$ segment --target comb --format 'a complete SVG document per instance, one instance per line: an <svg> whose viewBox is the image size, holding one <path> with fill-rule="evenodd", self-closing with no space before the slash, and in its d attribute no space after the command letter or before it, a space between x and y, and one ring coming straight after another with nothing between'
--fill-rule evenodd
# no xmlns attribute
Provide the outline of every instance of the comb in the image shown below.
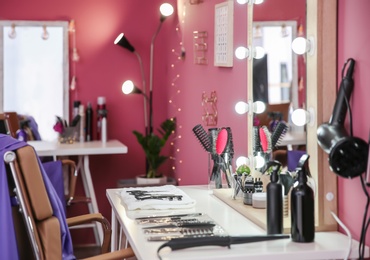
<svg viewBox="0 0 370 260"><path fill-rule="evenodd" d="M288 127L286 124L281 121L276 125L276 127L274 131L271 136L271 144L273 149L277 147L278 146L280 142L283 138L287 131Z"/></svg>
<svg viewBox="0 0 370 260"><path fill-rule="evenodd" d="M197 124L192 130L194 134L197 138L206 152L210 152L211 150L211 144L210 137L207 133L202 126L203 125Z"/></svg>

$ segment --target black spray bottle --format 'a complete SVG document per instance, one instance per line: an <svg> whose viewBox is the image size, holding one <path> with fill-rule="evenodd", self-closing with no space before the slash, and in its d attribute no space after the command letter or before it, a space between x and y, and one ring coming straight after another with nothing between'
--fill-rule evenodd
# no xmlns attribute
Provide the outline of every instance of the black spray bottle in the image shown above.
<svg viewBox="0 0 370 260"><path fill-rule="evenodd" d="M306 177L311 175L310 174L308 163L309 155L305 153L300 159L298 165L296 169L297 173L297 177L296 181L293 185L293 188L291 192L291 237L294 242L298 242L307 243L314 241L315 233L314 208L314 192L311 188L307 183L308 178Z"/></svg>
<svg viewBox="0 0 370 260"><path fill-rule="evenodd" d="M272 167L272 171L270 177L270 183L267 184L266 189L266 204L267 226L267 234L283 234L283 188L282 184L278 182L279 180L279 176L278 174L281 167L281 163L277 161L270 161L267 166L267 170Z"/></svg>

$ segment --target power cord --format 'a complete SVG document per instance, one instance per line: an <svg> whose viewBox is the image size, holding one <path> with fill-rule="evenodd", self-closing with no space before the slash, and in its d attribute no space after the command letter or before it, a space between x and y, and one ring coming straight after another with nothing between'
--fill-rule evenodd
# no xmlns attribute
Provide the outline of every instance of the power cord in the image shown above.
<svg viewBox="0 0 370 260"><path fill-rule="evenodd" d="M345 231L348 237L348 249L347 254L344 259L345 260L347 260L349 257L351 253L352 249L352 236L350 231L349 230L343 223L335 213L331 211L331 213L334 218L337 222Z"/></svg>
<svg viewBox="0 0 370 260"><path fill-rule="evenodd" d="M367 191L365 182L362 174L361 173L360 177L361 185L367 200L366 204L362 223L360 239L359 244L359 259L364 259L366 243L366 236L368 228L370 224L370 219L368 216L368 211L370 203L370 197L368 191ZM352 112L351 108L347 95L344 95L346 104L347 106L349 118L350 136L353 137L353 129L352 116ZM342 78L344 78L345 70L350 59L348 59L345 63L342 69L341 74ZM346 232L348 231L341 225ZM342 88L339 89L342 90Z"/></svg>

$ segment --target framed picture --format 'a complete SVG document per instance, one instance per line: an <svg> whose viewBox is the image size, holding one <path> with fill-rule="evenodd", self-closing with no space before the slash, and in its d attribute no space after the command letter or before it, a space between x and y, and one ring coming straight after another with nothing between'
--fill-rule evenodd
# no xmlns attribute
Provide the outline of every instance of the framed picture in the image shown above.
<svg viewBox="0 0 370 260"><path fill-rule="evenodd" d="M234 8L232 0L228 0L228 1L215 5L215 21L214 56L214 66L229 67L233 67L233 10Z"/></svg>

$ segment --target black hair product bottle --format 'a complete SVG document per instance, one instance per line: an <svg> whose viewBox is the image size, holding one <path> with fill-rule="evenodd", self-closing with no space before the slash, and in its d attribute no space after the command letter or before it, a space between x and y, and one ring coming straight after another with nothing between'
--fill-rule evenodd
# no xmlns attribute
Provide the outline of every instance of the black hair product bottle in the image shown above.
<svg viewBox="0 0 370 260"><path fill-rule="evenodd" d="M277 161L272 161L268 163L273 167L271 174L270 181L266 187L266 204L267 226L267 234L283 234L283 188L281 183L279 183L279 176L278 174L281 167L281 163Z"/></svg>
<svg viewBox="0 0 370 260"><path fill-rule="evenodd" d="M305 154L300 159L296 170L297 172L297 179L293 186L291 193L291 235L292 241L296 242L307 243L314 241L315 233L314 208L314 192L311 188L307 183L307 176L311 176L310 175L308 164L309 155Z"/></svg>

